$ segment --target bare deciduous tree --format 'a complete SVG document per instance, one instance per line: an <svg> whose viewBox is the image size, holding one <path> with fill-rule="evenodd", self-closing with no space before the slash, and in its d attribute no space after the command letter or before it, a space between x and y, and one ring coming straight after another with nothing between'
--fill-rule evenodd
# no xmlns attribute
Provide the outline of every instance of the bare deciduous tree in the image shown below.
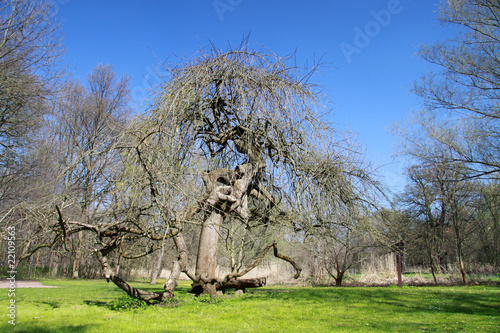
<svg viewBox="0 0 500 333"><path fill-rule="evenodd" d="M474 208L475 194L475 183L461 179L466 172L460 169L460 164L448 165L445 159L442 163L432 167L416 166L411 167L408 172L411 182L407 188L402 200L407 204L408 211L414 218L422 223L419 229L419 236L424 243L431 271L436 282L436 273L448 269L451 262L455 261L463 282L467 283L466 270L466 260L465 255L471 236L478 226L474 223L477 213ZM455 256L451 255L455 251Z"/></svg>
<svg viewBox="0 0 500 333"><path fill-rule="evenodd" d="M45 187L44 180L54 178L52 161L46 158L50 148L45 142L44 118L50 111L48 100L53 96L62 74L59 65L59 60L62 53L60 28L51 13L52 3L48 1L9 0L0 2L0 222L0 230L8 223L18 223L17 231L24 235L27 227L19 223L27 217L15 209L18 205L42 195Z"/></svg>
<svg viewBox="0 0 500 333"><path fill-rule="evenodd" d="M497 179L500 171L499 93L500 81L499 53L500 49L500 7L497 1L485 0L444 0L441 5L439 20L444 24L457 27L459 32L454 38L428 46L423 46L419 53L423 59L439 67L440 72L425 75L415 86L414 91L423 101L425 110L421 113L413 115L408 128L399 128L395 131L404 138L400 151L425 160L428 165L439 162L441 149L433 149L437 145L443 146L445 150L452 151L446 157L450 163L459 162L467 167L467 177L492 177Z"/></svg>
<svg viewBox="0 0 500 333"><path fill-rule="evenodd" d="M128 91L127 85L128 79L125 77L118 81L114 72L110 66L98 65L89 75L87 79L88 88L82 86L78 83L68 82L62 90L53 118L55 123L54 133L55 137L54 149L60 164L62 178L56 190L61 195L66 197L66 203L71 202L74 207L73 214L77 215L80 220L84 217L89 222L94 211L100 209L102 198L102 191L107 191L110 174L110 166L118 161L113 151L117 139L125 123L127 115ZM78 233L75 240L73 278L78 278L80 261L82 234Z"/></svg>
<svg viewBox="0 0 500 333"><path fill-rule="evenodd" d="M194 280L193 291L215 294L217 288L242 274L231 274L222 279L216 277L217 255L221 224L233 218L248 226L268 223L280 214L279 199L276 195L276 182L283 181L293 182L297 177L296 163L302 150L312 149L306 132L324 130L314 109L316 96L310 85L297 76L296 69L287 67L283 59L242 48L225 52L216 51L182 63L178 66L170 69L171 76L160 94L150 114L152 124L162 132L162 140L169 139L176 148L183 164L192 166L199 165L193 172L203 180L204 193L199 197L191 197L190 210L203 214L195 273L188 273Z"/></svg>
<svg viewBox="0 0 500 333"><path fill-rule="evenodd" d="M1 173L0 185L4 186L4 182L8 180L19 181L27 170L20 170L20 158L29 151L29 144L36 136L36 130L43 122L43 117L48 111L46 101L54 90L54 86L58 83L61 73L58 69L58 61L62 53L60 29L51 14L52 3L45 1L12 0L1 2L0 11L0 162Z"/></svg>

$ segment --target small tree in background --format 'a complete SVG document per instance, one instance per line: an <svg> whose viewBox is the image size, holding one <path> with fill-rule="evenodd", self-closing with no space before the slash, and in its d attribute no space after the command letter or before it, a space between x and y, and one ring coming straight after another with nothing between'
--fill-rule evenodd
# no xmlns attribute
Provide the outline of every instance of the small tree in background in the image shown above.
<svg viewBox="0 0 500 333"><path fill-rule="evenodd" d="M374 176L374 172L362 158L361 149L356 148L351 139L343 141L350 144L346 146L337 146L323 153L313 152L302 166L305 175L304 180L296 185L299 198L301 218L295 222L295 228L305 233L306 237L311 245L311 249L329 275L334 278L337 286L341 286L345 273L355 264L359 262L359 255L369 244L368 237L370 230L368 223L382 192L381 186Z"/></svg>

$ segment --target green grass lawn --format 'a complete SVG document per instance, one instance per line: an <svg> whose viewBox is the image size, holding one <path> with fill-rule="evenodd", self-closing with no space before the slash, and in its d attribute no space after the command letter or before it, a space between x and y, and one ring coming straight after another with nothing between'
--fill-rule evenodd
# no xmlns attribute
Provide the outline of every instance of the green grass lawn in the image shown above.
<svg viewBox="0 0 500 333"><path fill-rule="evenodd" d="M16 327L8 323L9 318L5 315L10 298L6 289L0 289L0 307L4 309L0 326L0 332L188 332L390 332L500 332L500 286L432 287L340 288L323 287L311 288L272 287L251 290L243 296L223 296L213 300L202 297L196 298L187 293L188 285L182 285L177 293L177 299L162 307L154 306L134 306L117 287L104 281L89 281L44 280L43 284L56 286L60 288L40 289L16 289ZM144 283L133 284L145 289L161 289L161 283L154 286Z"/></svg>

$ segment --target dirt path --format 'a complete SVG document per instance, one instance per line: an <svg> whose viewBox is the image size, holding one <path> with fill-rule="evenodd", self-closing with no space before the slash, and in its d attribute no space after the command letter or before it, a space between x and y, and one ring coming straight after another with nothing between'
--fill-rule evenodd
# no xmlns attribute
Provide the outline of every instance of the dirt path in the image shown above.
<svg viewBox="0 0 500 333"><path fill-rule="evenodd" d="M42 284L41 282L32 280L17 280L16 283L16 288L58 288L54 286L47 286ZM0 289L3 288L9 288L10 286L10 281L3 279L1 280L0 281Z"/></svg>

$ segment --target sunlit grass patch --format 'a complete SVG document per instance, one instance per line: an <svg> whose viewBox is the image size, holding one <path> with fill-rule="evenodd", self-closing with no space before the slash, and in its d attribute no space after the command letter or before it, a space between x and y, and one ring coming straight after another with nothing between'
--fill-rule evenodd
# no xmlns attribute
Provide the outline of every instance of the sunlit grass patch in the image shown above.
<svg viewBox="0 0 500 333"><path fill-rule="evenodd" d="M246 294L239 296L229 293L213 301L188 294L189 284L183 282L176 294L176 299L160 306L135 306L135 301L128 300L123 292L111 283L103 281L86 281L46 280L45 284L59 286L51 289L18 289L16 294L17 310L16 327L11 327L6 320L0 323L0 331L27 332L209 332L383 332L391 331L412 332L430 331L497 332L500 325L500 286L494 286L373 288L293 287L276 286L249 290ZM162 283L152 286L144 282L136 282L136 286L151 290L161 290ZM8 301L7 294L3 292L0 296L0 305L3 309Z"/></svg>

